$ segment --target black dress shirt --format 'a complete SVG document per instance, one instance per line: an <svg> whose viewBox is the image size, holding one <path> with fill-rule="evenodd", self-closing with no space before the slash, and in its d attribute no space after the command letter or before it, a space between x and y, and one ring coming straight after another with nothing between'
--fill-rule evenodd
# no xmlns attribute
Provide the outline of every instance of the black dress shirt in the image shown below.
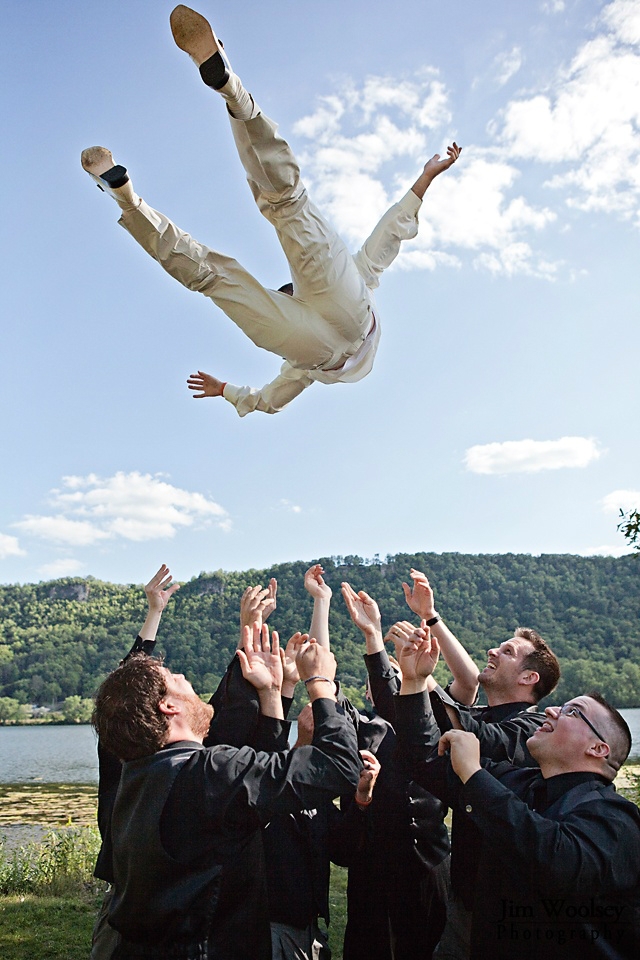
<svg viewBox="0 0 640 960"><path fill-rule="evenodd" d="M539 770L482 760L483 767L463 785L453 772L447 756L439 758L433 754L434 729L425 713L425 698L417 695L397 698L398 733L405 757L411 758L414 777L473 822L481 837L476 880L473 886L472 960L538 960L543 957L547 960L636 960L640 954L640 812L636 805L618 796L611 782L589 771L559 775L545 780Z"/></svg>

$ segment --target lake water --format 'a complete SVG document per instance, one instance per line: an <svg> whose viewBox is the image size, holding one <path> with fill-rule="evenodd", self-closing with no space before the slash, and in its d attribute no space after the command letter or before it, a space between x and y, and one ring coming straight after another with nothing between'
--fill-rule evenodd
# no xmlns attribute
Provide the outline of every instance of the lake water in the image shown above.
<svg viewBox="0 0 640 960"><path fill-rule="evenodd" d="M98 767L95 735L90 725L41 725L31 726L0 727L0 783L52 782L57 783L98 783ZM631 756L636 759L640 758L640 708L621 711L631 730L633 741Z"/></svg>

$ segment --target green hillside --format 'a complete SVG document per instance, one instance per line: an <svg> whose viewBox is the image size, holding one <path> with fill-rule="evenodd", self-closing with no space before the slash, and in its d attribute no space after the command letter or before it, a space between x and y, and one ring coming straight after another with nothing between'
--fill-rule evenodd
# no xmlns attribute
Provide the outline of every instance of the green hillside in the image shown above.
<svg viewBox="0 0 640 960"><path fill-rule="evenodd" d="M344 683L360 687L365 677L361 636L352 626L338 590L341 580L348 580L355 589L366 589L380 604L385 628L398 619L415 619L404 603L401 584L413 566L426 572L434 586L437 608L480 665L484 663L487 648L506 639L517 625L532 626L548 640L560 658L565 676L553 700L564 699L597 686L620 707L640 706L640 562L634 557L613 558L564 555L479 555L419 553L365 561L355 556L320 559L334 593L331 624L332 642ZM145 598L140 585L116 585L87 578L0 587L0 697L12 697L24 703L47 703L73 695L90 697L103 677L127 651L145 616ZM159 647L165 652L168 665L185 672L199 692L212 692L236 646L239 598L248 583L267 583L269 576L278 577L278 607L270 622L286 638L297 629L308 629L312 603L301 582L308 563L300 561L258 571L204 573L183 585L165 612L159 635ZM447 677L444 665L439 679Z"/></svg>

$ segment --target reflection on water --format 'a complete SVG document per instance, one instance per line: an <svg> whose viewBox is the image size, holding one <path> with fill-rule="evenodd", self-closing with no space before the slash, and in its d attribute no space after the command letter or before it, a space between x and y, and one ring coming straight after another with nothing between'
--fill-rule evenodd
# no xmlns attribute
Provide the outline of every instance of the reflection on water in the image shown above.
<svg viewBox="0 0 640 960"><path fill-rule="evenodd" d="M98 778L98 767L95 735L89 725L41 725L33 726L0 727L0 783L48 782L53 783L96 783ZM621 711L630 727L633 739L632 758L640 759L640 708ZM292 731L292 743L296 732Z"/></svg>

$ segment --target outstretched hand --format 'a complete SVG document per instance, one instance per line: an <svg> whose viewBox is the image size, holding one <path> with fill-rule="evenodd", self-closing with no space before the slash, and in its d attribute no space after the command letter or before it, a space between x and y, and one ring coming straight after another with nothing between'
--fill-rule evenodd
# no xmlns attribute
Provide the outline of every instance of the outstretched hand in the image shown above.
<svg viewBox="0 0 640 960"><path fill-rule="evenodd" d="M206 397L215 397L222 396L224 387L226 383L202 371L198 371L197 373L191 374L187 380L187 385L190 390L194 391L193 398L198 399Z"/></svg>
<svg viewBox="0 0 640 960"><path fill-rule="evenodd" d="M441 173L446 170L454 164L460 155L461 149L455 142L447 148L447 158L441 159L438 153L428 160L424 167L422 172L411 189L421 199L423 198L427 189L433 180Z"/></svg>
<svg viewBox="0 0 640 960"><path fill-rule="evenodd" d="M324 683L326 691L329 687L327 680L331 682L331 694L334 695L333 681L336 674L336 659L331 651L319 644L314 637L310 637L308 641L301 645L296 656L296 664L301 679L307 683L307 689L309 696L313 699L312 693L316 682ZM311 681L311 677L323 677L322 681Z"/></svg>
<svg viewBox="0 0 640 960"><path fill-rule="evenodd" d="M376 601L364 591L355 592L348 582L342 582L341 591L348 611L353 622L365 635L377 635L382 633L380 612Z"/></svg>
<svg viewBox="0 0 640 960"><path fill-rule="evenodd" d="M237 652L241 667L243 677L250 682L259 693L263 691L281 691L283 682L283 666L278 634L274 630L270 640L268 626L255 624L251 627L247 626L243 627L243 649L239 648Z"/></svg>
<svg viewBox="0 0 640 960"><path fill-rule="evenodd" d="M304 586L307 591L314 599L321 599L330 600L332 596L332 590L325 582L322 575L324 571L320 563L312 565L305 573L304 578Z"/></svg>
<svg viewBox="0 0 640 960"><path fill-rule="evenodd" d="M242 629L246 626L252 626L255 622L261 627L276 607L277 581L272 577L268 587L263 589L261 585L251 586L246 588L241 598L240 609L241 642L242 644Z"/></svg>
<svg viewBox="0 0 640 960"><path fill-rule="evenodd" d="M447 147L447 158L441 159L440 154L436 154L428 160L424 167L423 173L432 179L442 172L450 168L460 156L461 149L454 141L453 144Z"/></svg>
<svg viewBox="0 0 640 960"><path fill-rule="evenodd" d="M432 675L438 660L440 651L437 639L431 636L430 631L423 619L419 628L406 621L402 621L393 625L385 639L393 641L395 645L396 655L402 674L404 687L407 683L419 683Z"/></svg>
<svg viewBox="0 0 640 960"><path fill-rule="evenodd" d="M171 597L176 591L180 589L180 583L175 583L171 584L171 575L167 565L163 564L149 582L144 588L147 598L150 612L162 613Z"/></svg>
<svg viewBox="0 0 640 960"><path fill-rule="evenodd" d="M284 651L283 664L284 680L284 684L288 684L294 687L300 679L296 658L302 646L307 643L309 639L309 635L296 632L289 640Z"/></svg>
<svg viewBox="0 0 640 960"><path fill-rule="evenodd" d="M412 611L418 615L422 619L429 620L433 618L435 614L434 599L433 591L425 574L412 568L410 574L413 582L411 586L404 582L402 584L406 602Z"/></svg>

